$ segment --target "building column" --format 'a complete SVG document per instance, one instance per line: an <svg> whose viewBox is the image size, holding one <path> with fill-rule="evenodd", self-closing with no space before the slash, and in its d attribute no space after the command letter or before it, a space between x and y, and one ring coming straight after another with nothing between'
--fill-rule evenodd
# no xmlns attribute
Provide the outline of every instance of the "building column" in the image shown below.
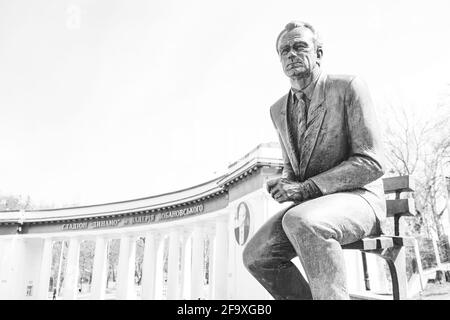
<svg viewBox="0 0 450 320"><path fill-rule="evenodd" d="M227 299L227 292L228 262L228 243L229 239L228 234L228 216L225 218L221 218L216 221L216 227L214 255L214 292L213 299Z"/></svg>
<svg viewBox="0 0 450 320"><path fill-rule="evenodd" d="M180 270L180 294L179 298L181 299L185 299L186 298L184 294L185 289L187 281L186 272L186 264L188 256L190 262L190 254L189 257L186 253L186 248L188 243L187 239L188 241L190 234L188 231L184 230L181 233L181 255L180 259L181 263Z"/></svg>
<svg viewBox="0 0 450 320"><path fill-rule="evenodd" d="M4 278L5 272L6 257L8 250L8 240L0 237L0 300L4 300L5 296L4 292L6 288L5 282L8 281Z"/></svg>
<svg viewBox="0 0 450 320"><path fill-rule="evenodd" d="M15 235L7 241L7 247L4 254L3 260L3 264L0 276L0 299L15 300L20 299L18 300L24 299L26 286L24 277L25 261L25 240L18 235Z"/></svg>
<svg viewBox="0 0 450 320"><path fill-rule="evenodd" d="M208 294L207 299L211 300L214 296L215 276L215 263L214 259L215 253L215 241L216 236L215 232L216 232L215 224L212 224L208 226L207 230L208 244L209 244L208 251Z"/></svg>
<svg viewBox="0 0 450 320"><path fill-rule="evenodd" d="M172 229L170 233L169 244L168 261L167 298L169 300L174 300L179 298L178 290L179 288L179 277L180 273L179 272L180 252L179 233L179 229Z"/></svg>
<svg viewBox="0 0 450 320"><path fill-rule="evenodd" d="M96 239L94 259L93 265L92 276L92 284L91 299L98 300L102 300L105 298L105 294L107 278L107 247L108 241L105 237L101 236L97 236Z"/></svg>
<svg viewBox="0 0 450 320"><path fill-rule="evenodd" d="M136 298L134 282L135 266L136 238L135 236L124 235L121 239L120 246L120 250L118 266L118 279L117 294L117 298L121 300L128 300Z"/></svg>
<svg viewBox="0 0 450 320"><path fill-rule="evenodd" d="M79 238L74 237L70 239L68 251L66 270L64 278L63 289L63 299L68 300L73 300L77 298L78 292L78 286L79 264L80 242Z"/></svg>
<svg viewBox="0 0 450 320"><path fill-rule="evenodd" d="M142 300L155 300L156 275L156 271L158 263L158 251L161 239L160 235L153 232L148 232L145 237L145 242L143 263L142 274L142 294L141 296Z"/></svg>
<svg viewBox="0 0 450 320"><path fill-rule="evenodd" d="M203 228L200 226L195 226L192 235L192 251L191 284L191 299L195 300L199 299L203 297L204 277L204 255L203 257L204 249L204 239Z"/></svg>
<svg viewBox="0 0 450 320"><path fill-rule="evenodd" d="M364 292L365 290L364 276L362 262L361 253L356 250L343 250L343 253L346 266L346 275L347 279L348 289L350 293L357 293Z"/></svg>
<svg viewBox="0 0 450 320"><path fill-rule="evenodd" d="M50 238L46 238L44 241L41 262L40 267L39 282L38 286L37 299L44 300L48 299L49 287L49 282L51 275L52 260L52 256L53 240Z"/></svg>

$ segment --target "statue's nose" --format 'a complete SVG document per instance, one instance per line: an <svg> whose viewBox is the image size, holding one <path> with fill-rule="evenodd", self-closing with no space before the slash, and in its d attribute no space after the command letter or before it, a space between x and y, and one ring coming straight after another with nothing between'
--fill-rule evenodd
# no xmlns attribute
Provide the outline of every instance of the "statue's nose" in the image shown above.
<svg viewBox="0 0 450 320"><path fill-rule="evenodd" d="M293 59L297 57L297 53L291 48L288 54L288 58L291 59Z"/></svg>

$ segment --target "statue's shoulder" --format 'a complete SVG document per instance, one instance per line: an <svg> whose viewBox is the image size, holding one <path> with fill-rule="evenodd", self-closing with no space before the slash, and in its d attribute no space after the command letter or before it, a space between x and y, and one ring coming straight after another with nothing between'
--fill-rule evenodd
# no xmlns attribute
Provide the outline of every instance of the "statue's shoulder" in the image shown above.
<svg viewBox="0 0 450 320"><path fill-rule="evenodd" d="M329 86L327 87L332 88L330 91L335 93L337 92L343 95L349 96L359 96L363 97L370 96L368 87L366 82L361 76L357 75L329 75L328 78Z"/></svg>
<svg viewBox="0 0 450 320"><path fill-rule="evenodd" d="M346 88L355 78L359 78L359 77L355 75L345 74L327 74L327 81L330 87L336 87L340 88L341 87Z"/></svg>
<svg viewBox="0 0 450 320"><path fill-rule="evenodd" d="M276 102L272 104L270 108L270 112L272 116L280 113L281 110L286 103L288 98L288 94L290 93L286 93L286 94L279 98Z"/></svg>

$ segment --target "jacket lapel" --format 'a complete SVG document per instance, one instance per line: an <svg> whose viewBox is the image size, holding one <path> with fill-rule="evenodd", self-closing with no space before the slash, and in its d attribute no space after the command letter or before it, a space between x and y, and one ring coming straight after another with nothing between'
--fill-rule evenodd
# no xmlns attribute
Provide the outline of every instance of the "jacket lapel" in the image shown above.
<svg viewBox="0 0 450 320"><path fill-rule="evenodd" d="M326 111L326 109L323 105L325 98L325 94L326 74L322 73L317 83L308 109L307 126L305 133L301 150L299 171L299 176L301 181L305 180L305 173L307 168L313 151L315 147L320 129L321 129Z"/></svg>
<svg viewBox="0 0 450 320"><path fill-rule="evenodd" d="M280 115L279 122L279 128L280 134L285 145L286 151L290 161L295 174L298 175L299 171L298 160L293 148L293 142L289 133L287 125L287 106L290 100L290 92L284 96L281 102L280 110L279 115Z"/></svg>

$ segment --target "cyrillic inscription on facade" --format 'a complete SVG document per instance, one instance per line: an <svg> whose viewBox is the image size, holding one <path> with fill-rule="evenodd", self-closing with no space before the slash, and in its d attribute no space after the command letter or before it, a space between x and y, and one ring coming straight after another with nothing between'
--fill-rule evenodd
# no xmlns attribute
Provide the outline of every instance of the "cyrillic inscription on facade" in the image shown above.
<svg viewBox="0 0 450 320"><path fill-rule="evenodd" d="M197 214L203 212L204 208L204 204L199 204L199 205L186 208L168 211L164 212L126 218L119 218L113 219L99 220L91 222L85 222L62 224L62 230L76 230L89 229L117 227L127 226L137 224L142 224L156 222L163 220L171 219L191 215Z"/></svg>
<svg viewBox="0 0 450 320"><path fill-rule="evenodd" d="M113 219L111 220L104 220L92 222L90 224L91 228L95 228L110 227L114 227L118 226L118 225L122 219Z"/></svg>
<svg viewBox="0 0 450 320"><path fill-rule="evenodd" d="M62 230L73 230L86 229L88 226L88 222L83 222L79 223L75 223L63 224Z"/></svg>
<svg viewBox="0 0 450 320"><path fill-rule="evenodd" d="M164 219L176 217L182 217L182 216L194 214L199 213L203 211L203 204L200 204L200 205L193 207L186 208L172 211L164 212L160 215L162 215L162 219Z"/></svg>

